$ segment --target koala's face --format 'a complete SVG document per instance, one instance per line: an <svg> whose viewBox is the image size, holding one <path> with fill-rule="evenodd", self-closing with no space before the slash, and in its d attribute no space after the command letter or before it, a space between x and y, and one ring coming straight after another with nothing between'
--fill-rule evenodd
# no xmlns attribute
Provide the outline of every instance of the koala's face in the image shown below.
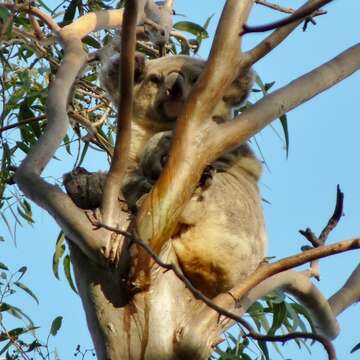
<svg viewBox="0 0 360 360"><path fill-rule="evenodd" d="M168 130L173 128L178 117L191 90L204 68L205 62L201 60L190 58L186 56L173 56L169 57L165 57L145 62L143 67L136 67L141 71L135 72L134 103L134 115L136 119L140 124L151 127L158 131Z"/></svg>
<svg viewBox="0 0 360 360"><path fill-rule="evenodd" d="M134 92L134 102L133 107L134 117L134 121L140 125L155 131L159 131L170 130L174 128L176 120L179 115L190 92L205 66L205 61L187 56L168 56L157 59L145 61L144 55L136 55L134 79L135 81ZM213 116L220 118L227 119L231 111L232 107L243 101L247 96L252 83L252 75L250 73L236 79L227 90L219 104L215 108ZM120 56L115 54L104 67L101 77L101 83L110 95L114 102L118 101L119 95L118 88L119 78Z"/></svg>

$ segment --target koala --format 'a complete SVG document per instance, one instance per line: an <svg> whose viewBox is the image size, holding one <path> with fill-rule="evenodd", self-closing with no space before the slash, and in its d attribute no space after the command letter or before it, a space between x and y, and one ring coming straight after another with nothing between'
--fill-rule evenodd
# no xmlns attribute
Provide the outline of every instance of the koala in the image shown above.
<svg viewBox="0 0 360 360"><path fill-rule="evenodd" d="M143 149L148 140L158 132L174 129L177 119L192 88L206 65L204 60L182 55L174 56L169 56L151 60L146 60L142 54L137 54L135 59L133 116L132 133L132 140L130 154L131 166L137 166ZM243 102L247 97L252 84L253 74L251 69L247 74L243 74L233 82L215 109L213 117L226 121L231 118L233 107ZM120 54L115 54L104 62L100 77L100 83L107 93L115 105L119 98L119 80Z"/></svg>
<svg viewBox="0 0 360 360"><path fill-rule="evenodd" d="M242 144L220 157L205 170L197 188L181 214L177 230L171 239L181 269L197 289L210 298L227 291L254 272L266 255L267 240L265 226L258 185L258 181L261 175L262 166L247 144ZM171 132L163 132L154 135L145 146L139 169L152 185L160 175L170 149L171 139Z"/></svg>
<svg viewBox="0 0 360 360"><path fill-rule="evenodd" d="M210 298L228 290L255 270L266 255L266 234L258 186L258 181L261 174L261 165L247 144L242 144L224 154L206 168L196 190L182 212L177 231L170 240L172 244L183 272L199 290ZM133 118L128 172L123 187L123 192L130 207L135 208L144 195L149 191L160 175L167 159L171 144L172 133L183 106L191 90L204 68L206 61L186 56L170 56L148 61L142 55L137 55L135 60ZM253 74L251 69L247 73L239 75L228 88L211 115L217 121L231 121L233 114L233 107L240 105L247 97L252 86ZM119 98L119 70L120 54L115 54L108 58L103 65L99 81L115 104ZM83 183L98 183L90 180L91 174L82 172ZM85 194L78 182L73 186L66 187ZM101 192L102 187L98 184L97 188ZM75 197L68 191L74 202Z"/></svg>

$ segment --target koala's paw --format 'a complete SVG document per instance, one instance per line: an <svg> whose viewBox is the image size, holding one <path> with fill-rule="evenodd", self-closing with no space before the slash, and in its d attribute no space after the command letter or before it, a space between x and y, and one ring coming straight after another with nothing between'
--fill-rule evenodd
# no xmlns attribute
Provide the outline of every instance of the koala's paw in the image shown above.
<svg viewBox="0 0 360 360"><path fill-rule="evenodd" d="M143 176L137 174L133 174L126 178L122 190L125 198L127 202L129 207L131 211L136 211L138 204L137 205L138 200L150 191L153 185L148 181L148 179Z"/></svg>
<svg viewBox="0 0 360 360"><path fill-rule="evenodd" d="M71 172L64 175L63 178L63 183L65 187L66 191L75 204L79 207L83 209L94 209L100 206L104 186L106 177L106 173L98 172L92 173L83 168L79 167Z"/></svg>
<svg viewBox="0 0 360 360"><path fill-rule="evenodd" d="M149 140L144 149L141 160L140 165L142 172L149 182L153 184L157 181L168 159L171 144L172 132L170 131L164 131L166 132L161 132L155 135Z"/></svg>

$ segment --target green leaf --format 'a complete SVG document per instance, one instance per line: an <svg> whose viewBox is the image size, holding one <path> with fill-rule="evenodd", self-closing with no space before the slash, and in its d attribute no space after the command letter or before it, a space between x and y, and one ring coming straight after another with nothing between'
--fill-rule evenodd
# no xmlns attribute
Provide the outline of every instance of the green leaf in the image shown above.
<svg viewBox="0 0 360 360"><path fill-rule="evenodd" d="M64 244L65 238L64 234L61 230L56 241L56 246L55 251L53 257L53 262L52 266L53 272L56 278L59 280L59 262L65 251L65 246Z"/></svg>
<svg viewBox="0 0 360 360"><path fill-rule="evenodd" d="M32 327L34 325L32 319L27 315L19 308L3 302L3 303L0 304L0 312L5 311L9 313L11 315L19 319L23 319L25 318L29 323Z"/></svg>
<svg viewBox="0 0 360 360"><path fill-rule="evenodd" d="M281 303L273 303L272 308L273 306L273 319L271 327L269 331L268 332L269 335L274 335L277 329L279 329L283 323L286 318L287 312L285 304L283 302Z"/></svg>
<svg viewBox="0 0 360 360"><path fill-rule="evenodd" d="M76 289L72 278L71 271L71 262L69 254L64 257L63 264L65 275L69 284L71 288L76 294L78 293Z"/></svg>
<svg viewBox="0 0 360 360"><path fill-rule="evenodd" d="M80 167L82 163L84 160L84 159L89 147L89 142L86 142L83 149L78 163L76 167Z"/></svg>
<svg viewBox="0 0 360 360"><path fill-rule="evenodd" d="M34 222L32 218L32 214L31 213L27 213L22 210L18 205L17 208L18 214L30 224L33 224Z"/></svg>
<svg viewBox="0 0 360 360"><path fill-rule="evenodd" d="M12 341L9 341L0 351L0 355L4 353L7 349L9 349L12 344Z"/></svg>
<svg viewBox="0 0 360 360"><path fill-rule="evenodd" d="M1 18L2 22L5 22L6 21L10 14L9 10L4 7L0 7L0 20Z"/></svg>
<svg viewBox="0 0 360 360"><path fill-rule="evenodd" d="M288 157L289 147L289 135L288 128L287 115L285 114L281 116L280 116L279 120L280 120L284 134L285 139L286 151L286 157Z"/></svg>
<svg viewBox="0 0 360 360"><path fill-rule="evenodd" d="M18 279L18 281L23 277L27 270L27 267L25 266L23 266L16 271L22 274L20 276Z"/></svg>
<svg viewBox="0 0 360 360"><path fill-rule="evenodd" d="M358 344L354 346L350 352L351 353L353 353L359 350L360 350L360 343L358 343Z"/></svg>
<svg viewBox="0 0 360 360"><path fill-rule="evenodd" d="M61 327L63 318L62 316L57 316L53 321L51 325L50 334L55 337L57 333Z"/></svg>
<svg viewBox="0 0 360 360"><path fill-rule="evenodd" d="M64 18L63 16L63 21L67 23L71 22L74 18L75 17L76 9L78 5L78 0L71 0L70 4L69 5L65 11Z"/></svg>
<svg viewBox="0 0 360 360"><path fill-rule="evenodd" d="M198 38L205 39L209 37L208 33L205 28L195 23L187 21L182 21L175 24L174 23L174 28L178 30L188 32L194 35Z"/></svg>
<svg viewBox="0 0 360 360"><path fill-rule="evenodd" d="M82 41L86 44L94 48L99 49L101 48L101 44L93 37L89 36L86 36Z"/></svg>
<svg viewBox="0 0 360 360"><path fill-rule="evenodd" d="M15 283L14 281L14 286L15 285L19 288L26 292L29 295L35 300L38 305L39 303L38 299L35 295L27 286L20 282L16 281Z"/></svg>
<svg viewBox="0 0 360 360"><path fill-rule="evenodd" d="M10 270L8 268L4 263L0 262L0 269L5 270Z"/></svg>
<svg viewBox="0 0 360 360"><path fill-rule="evenodd" d="M259 341L261 340L257 341L258 344L264 355L266 360L270 360L269 356L269 352L267 347L267 343L264 341Z"/></svg>

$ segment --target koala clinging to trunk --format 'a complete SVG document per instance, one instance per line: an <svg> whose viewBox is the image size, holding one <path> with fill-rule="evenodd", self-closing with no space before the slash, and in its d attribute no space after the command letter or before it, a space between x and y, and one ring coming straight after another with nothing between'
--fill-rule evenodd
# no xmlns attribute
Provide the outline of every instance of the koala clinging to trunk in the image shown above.
<svg viewBox="0 0 360 360"><path fill-rule="evenodd" d="M257 184L261 173L261 165L252 152L247 144L241 144L230 152L226 153L207 167L196 190L186 206L180 218L178 230L171 240L181 267L185 274L200 291L211 297L226 291L253 272L266 255L266 235L260 197ZM170 149L172 133L181 110L192 88L205 66L205 61L185 56L170 56L148 61L142 56L136 56L132 133L130 152L130 163L123 190L130 207L136 207L137 200L148 191L160 175ZM251 89L253 76L250 69L246 74L240 74L229 87L211 115L216 122L231 121L233 108L243 102L247 97ZM119 55L114 55L104 64L101 76L101 83L115 103L119 100ZM68 186L67 191L75 202L74 192L81 192L81 186L77 186L75 191ZM83 172L85 177L92 174ZM97 191L101 191L101 186L97 186ZM72 180L64 182L71 185Z"/></svg>

